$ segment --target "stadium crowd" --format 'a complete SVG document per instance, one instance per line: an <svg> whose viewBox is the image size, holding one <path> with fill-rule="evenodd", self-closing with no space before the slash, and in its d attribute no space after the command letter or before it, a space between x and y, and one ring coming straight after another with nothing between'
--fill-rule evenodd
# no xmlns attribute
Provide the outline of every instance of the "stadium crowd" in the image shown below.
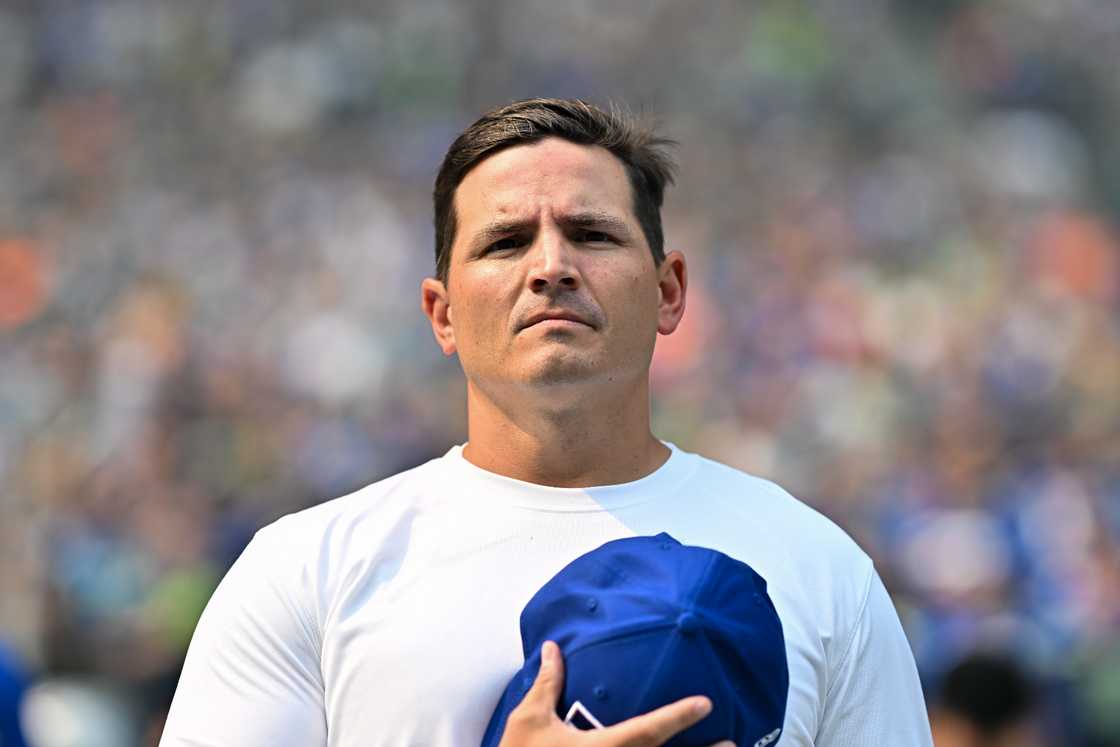
<svg viewBox="0 0 1120 747"><path fill-rule="evenodd" d="M712 2L708 14L669 0L606 3L408 2L17 0L0 7L0 666L32 686L22 709L32 747L153 743L195 620L223 572L260 525L435 456L465 438L461 374L438 351L418 307L419 280L433 271L430 182L452 135L488 106L531 95L579 96L650 111L679 143L680 176L664 211L668 246L684 250L691 265L689 313L680 332L659 342L654 373L656 432L683 447L772 479L835 519L872 554L898 605L931 700L948 668L974 650L1008 651L1039 683L1038 730L1052 743L1093 747L1120 743L1120 132L1115 50L1120 49L1120 6L1111 0Z"/></svg>

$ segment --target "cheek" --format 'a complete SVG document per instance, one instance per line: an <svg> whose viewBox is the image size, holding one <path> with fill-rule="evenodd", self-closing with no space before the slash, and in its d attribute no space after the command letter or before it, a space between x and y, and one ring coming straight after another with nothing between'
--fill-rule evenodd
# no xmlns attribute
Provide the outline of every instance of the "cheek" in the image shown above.
<svg viewBox="0 0 1120 747"><path fill-rule="evenodd" d="M656 327L658 320L658 289L645 274L636 274L631 272L617 290L607 295L614 312L612 316L618 323L617 327L624 328L632 347L642 347L648 343L648 339L656 336Z"/></svg>
<svg viewBox="0 0 1120 747"><path fill-rule="evenodd" d="M485 341L488 336L487 331L491 324L489 317L490 310L484 305L471 300L461 304L458 310L458 315L454 317L454 323L457 335L468 338L474 344Z"/></svg>
<svg viewBox="0 0 1120 747"><path fill-rule="evenodd" d="M498 334L504 327L506 315L506 304L499 288L492 283L472 282L469 287L464 286L452 287L451 292L452 301L450 313L457 340L460 344L465 343L474 347L493 345L497 342Z"/></svg>

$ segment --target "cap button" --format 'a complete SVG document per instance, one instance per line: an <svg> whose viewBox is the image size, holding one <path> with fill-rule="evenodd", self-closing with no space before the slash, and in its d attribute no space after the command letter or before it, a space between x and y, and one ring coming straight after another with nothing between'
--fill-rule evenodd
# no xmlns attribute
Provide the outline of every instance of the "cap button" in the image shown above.
<svg viewBox="0 0 1120 747"><path fill-rule="evenodd" d="M588 612L595 612L598 606L598 602L596 598L592 597L587 599L586 605Z"/></svg>
<svg viewBox="0 0 1120 747"><path fill-rule="evenodd" d="M698 622L695 616L689 612L684 612L677 618L677 626L681 633L685 635L692 635L698 630Z"/></svg>
<svg viewBox="0 0 1120 747"><path fill-rule="evenodd" d="M599 700L607 700L607 689L602 685L596 685L593 689L593 693L595 697Z"/></svg>

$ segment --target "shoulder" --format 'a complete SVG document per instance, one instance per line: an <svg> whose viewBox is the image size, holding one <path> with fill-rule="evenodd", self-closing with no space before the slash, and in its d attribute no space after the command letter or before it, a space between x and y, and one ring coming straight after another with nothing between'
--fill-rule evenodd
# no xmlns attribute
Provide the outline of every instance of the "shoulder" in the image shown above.
<svg viewBox="0 0 1120 747"><path fill-rule="evenodd" d="M688 527L682 541L712 547L748 564L766 580L769 591L785 620L804 628L804 633L825 639L843 637L852 627L865 606L875 573L871 558L846 532L828 517L791 494L778 484L697 455L697 467L686 487L688 507L677 510L686 513L674 522Z"/></svg>
<svg viewBox="0 0 1120 747"><path fill-rule="evenodd" d="M370 484L354 492L284 516L259 529L235 565L241 567L241 576L273 585L280 591L303 600L304 604L317 607L327 604L336 591L337 581L356 565L373 566L385 559L403 554L414 518L425 510L425 503L439 494L430 488L440 472L439 459L434 460Z"/></svg>
<svg viewBox="0 0 1120 747"><path fill-rule="evenodd" d="M353 492L281 517L259 530L254 538L254 542L288 554L297 549L316 547L325 541L344 542L356 532L360 532L374 524L384 524L388 519L421 509L426 498L433 494L427 489L440 468L438 458L393 475L365 486Z"/></svg>
<svg viewBox="0 0 1120 747"><path fill-rule="evenodd" d="M871 560L852 538L830 518L801 500L776 483L700 456L697 477L700 486L720 513L730 513L741 517L742 523L751 526L754 540L768 539L766 544L786 548L780 555L787 561L837 567L847 573L861 570L865 578L871 571Z"/></svg>

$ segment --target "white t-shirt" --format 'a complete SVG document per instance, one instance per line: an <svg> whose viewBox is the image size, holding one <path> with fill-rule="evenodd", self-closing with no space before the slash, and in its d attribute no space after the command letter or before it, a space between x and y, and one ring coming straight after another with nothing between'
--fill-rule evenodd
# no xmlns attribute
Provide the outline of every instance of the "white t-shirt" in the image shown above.
<svg viewBox="0 0 1120 747"><path fill-rule="evenodd" d="M540 486L489 473L467 462L456 446L444 456L350 494L284 518L259 531L215 592L194 634L160 746L165 747L357 747L427 745L476 747L507 681L523 664L518 615L535 591L574 558L610 540L665 531L684 544L710 547L746 562L764 578L783 626L790 680L782 746L931 746L929 726L913 657L892 604L869 558L834 524L775 485L671 446L671 457L656 472L629 484L577 489Z"/></svg>

